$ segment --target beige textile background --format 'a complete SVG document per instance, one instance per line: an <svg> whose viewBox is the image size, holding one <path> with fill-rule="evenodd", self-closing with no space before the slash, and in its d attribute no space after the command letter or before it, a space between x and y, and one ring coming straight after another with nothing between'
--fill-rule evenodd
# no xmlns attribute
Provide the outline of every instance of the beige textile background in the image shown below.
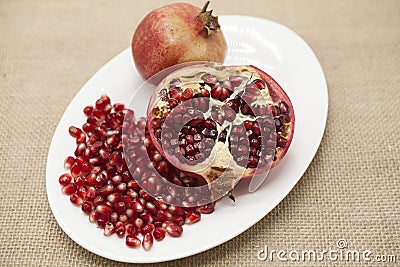
<svg viewBox="0 0 400 267"><path fill-rule="evenodd" d="M305 39L315 51L325 72L329 88L329 114L325 135L318 153L304 176L287 197L270 213L258 223L240 236L206 252L180 260L164 263L158 266L287 266L291 265L308 266L312 263L259 262L256 257L257 250L266 245L273 249L328 249L335 246L338 238L345 238L351 249L370 250L377 254L397 254L397 264L374 263L370 266L400 266L400 146L399 142L400 68L400 1L330 1L304 0L262 1L231 1L213 0L212 5L219 14L242 14L267 18L288 26ZM60 229L49 208L45 188L45 166L50 142L56 127L66 107L85 82L106 62L128 46L135 27L145 13L167 1L94 1L0 0L0 176L1 180L0 253L0 266L116 266L120 264L90 253L75 243ZM318 266L361 266L361 263L334 262L326 260L314 264ZM193 1L199 7L204 1Z"/></svg>

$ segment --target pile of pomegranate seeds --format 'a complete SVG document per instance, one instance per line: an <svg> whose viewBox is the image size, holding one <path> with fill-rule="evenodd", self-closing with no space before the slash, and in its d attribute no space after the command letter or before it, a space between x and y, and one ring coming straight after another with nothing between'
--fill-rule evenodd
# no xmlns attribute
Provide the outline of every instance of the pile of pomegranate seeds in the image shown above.
<svg viewBox="0 0 400 267"><path fill-rule="evenodd" d="M121 238L125 237L127 247L137 248L141 245L145 250L149 250L153 244L153 240L162 241L167 234L171 237L180 237L183 231L182 225L198 222L201 218L201 213L211 213L214 209L212 204L197 202L198 206L183 207L167 204L151 196L138 184L136 179L141 179L141 184L154 184L154 169L143 163L144 161L138 155L147 151L143 144L146 137L144 127L146 123L144 117L135 122L133 111L126 109L123 104L111 104L109 96L103 95L96 101L94 106L88 106L82 109L88 120L79 128L73 126L69 127L69 133L76 141L75 156L69 156L65 159L64 166L70 172L62 174L59 178L59 182L62 187L62 192L70 197L71 203L79 207L89 217L89 221L101 228L106 236L116 234ZM130 148L137 159L137 163L142 162L136 169L134 179L128 169L123 151L123 138L122 131L123 127L131 127L133 135L132 139L137 145ZM174 175L174 183L188 185L187 177ZM126 116L130 116L130 123L123 122ZM194 196L183 196L190 200L194 201ZM168 197L178 197L172 194Z"/></svg>

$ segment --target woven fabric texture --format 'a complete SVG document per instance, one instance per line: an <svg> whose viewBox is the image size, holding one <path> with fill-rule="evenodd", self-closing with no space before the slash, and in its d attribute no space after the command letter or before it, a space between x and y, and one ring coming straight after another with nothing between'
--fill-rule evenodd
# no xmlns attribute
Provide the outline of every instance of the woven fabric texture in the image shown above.
<svg viewBox="0 0 400 267"><path fill-rule="evenodd" d="M395 266L400 264L400 143L399 139L400 119L400 0L373 1L352 0L348 1L309 0L255 1L226 1L214 0L211 5L220 14L238 14L262 17L284 24L295 31L309 43L319 58L327 79L329 90L329 113L325 134L318 152L304 176L286 198L257 224L239 236L211 250L184 259L153 265L159 266L363 266L365 262L335 262L327 260L315 263L299 262L261 261L257 260L257 251L265 245L275 249L325 249L336 246L336 240L345 238L350 248L372 251L377 254L397 254L397 263L372 263L371 266ZM70 239L59 227L50 210L46 195L45 180L46 159L52 136L66 107L85 82L112 57L130 45L132 33L142 17L153 8L172 1L45 1L12 1L0 0L0 176L1 180L0 261L2 266L119 266L123 264L100 257L84 249ZM199 7L204 1L193 1Z"/></svg>

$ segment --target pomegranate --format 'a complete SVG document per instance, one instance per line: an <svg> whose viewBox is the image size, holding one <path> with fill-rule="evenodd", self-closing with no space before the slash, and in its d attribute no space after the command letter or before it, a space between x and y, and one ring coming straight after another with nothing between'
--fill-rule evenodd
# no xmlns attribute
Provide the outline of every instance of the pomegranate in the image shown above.
<svg viewBox="0 0 400 267"><path fill-rule="evenodd" d="M207 183L216 185L212 190L214 196L229 195L236 183L242 178L249 178L259 174L266 174L269 169L278 165L287 152L293 137L295 120L293 108L290 100L284 91L274 79L261 70L253 66L233 66L225 67L219 64L209 63L185 67L170 74L157 86L148 109L147 128L152 145L160 155L157 160L152 160L158 172L168 163L188 176L194 179L199 178L204 179ZM166 172L160 171L164 177Z"/></svg>
<svg viewBox="0 0 400 267"><path fill-rule="evenodd" d="M132 43L132 48L133 58L137 69L144 79L147 79L156 73L166 68L180 63L194 61L210 61L223 63L226 53L227 45L216 16L212 16L212 11L207 11L209 0L202 9L186 3L175 3L164 6L154 10L147 15L140 23L134 33Z"/></svg>
<svg viewBox="0 0 400 267"><path fill-rule="evenodd" d="M124 238L126 245L131 248L137 248L141 246L148 251L153 245L153 240L162 241L167 233L174 237L180 236L183 230L182 225L194 223L200 220L201 214L214 212L214 205L201 204L199 197L193 196L180 196L169 190L158 181L145 146L145 140L150 140L145 134L146 119L142 118L135 120L134 112L120 103L112 105L109 96L103 95L96 102L94 106L87 106L82 111L88 118L81 128L72 126L68 128L69 133L76 141L75 156L68 156L64 162L64 168L70 172L61 175L58 179L63 194L69 196L69 200L74 206L78 206L88 217L90 222L95 223L103 232L104 236L117 235ZM156 191L162 190L167 198L181 198L192 203L190 208L176 206L164 203L148 194L136 181L140 181L145 186ZM174 183L186 186L195 186L204 182L198 180L192 181L181 174L176 170L177 175L172 178ZM138 169L131 174L128 170L126 158ZM131 146L123 153L123 142L126 138ZM123 135L123 128L129 129L130 136Z"/></svg>

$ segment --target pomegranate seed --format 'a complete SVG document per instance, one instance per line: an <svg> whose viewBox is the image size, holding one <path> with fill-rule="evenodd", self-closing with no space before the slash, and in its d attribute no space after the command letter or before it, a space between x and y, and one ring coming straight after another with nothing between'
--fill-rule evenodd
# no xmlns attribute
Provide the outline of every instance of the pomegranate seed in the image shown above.
<svg viewBox="0 0 400 267"><path fill-rule="evenodd" d="M91 202L87 201L85 201L82 203L82 207L81 208L84 213L88 215L92 212L92 206Z"/></svg>
<svg viewBox="0 0 400 267"><path fill-rule="evenodd" d="M84 184L84 178L81 176L78 176L74 177L74 182L75 186L80 187L78 186L83 186Z"/></svg>
<svg viewBox="0 0 400 267"><path fill-rule="evenodd" d="M64 168L69 170L72 166L74 162L74 158L71 156L69 156L65 159L64 164Z"/></svg>
<svg viewBox="0 0 400 267"><path fill-rule="evenodd" d="M77 190L77 194L80 198L85 199L86 199L87 192L87 188L86 187L82 185L83 186L79 186Z"/></svg>
<svg viewBox="0 0 400 267"><path fill-rule="evenodd" d="M96 223L97 223L98 228L105 229L105 228L107 221L107 220L103 218L99 218L101 219L98 219Z"/></svg>
<svg viewBox="0 0 400 267"><path fill-rule="evenodd" d="M119 221L125 223L129 220L128 216L125 214L121 214L119 217Z"/></svg>
<svg viewBox="0 0 400 267"><path fill-rule="evenodd" d="M171 213L170 213L167 211L162 210L158 210L157 214L157 218L158 218L163 221L167 221L172 219L172 217Z"/></svg>
<svg viewBox="0 0 400 267"><path fill-rule="evenodd" d="M201 217L200 213L196 211L191 212L187 217L186 215L186 218L185 223L188 224L193 224L199 221L200 221Z"/></svg>
<svg viewBox="0 0 400 267"><path fill-rule="evenodd" d="M125 107L124 104L120 103L116 103L113 105L114 111L119 112L119 111L123 111Z"/></svg>
<svg viewBox="0 0 400 267"><path fill-rule="evenodd" d="M114 186L110 184L106 185L100 188L99 192L104 196L108 196L110 194L114 192Z"/></svg>
<svg viewBox="0 0 400 267"><path fill-rule="evenodd" d="M89 215L89 221L93 223L97 221L99 218L100 220L101 215L102 214L95 209L93 209Z"/></svg>
<svg viewBox="0 0 400 267"><path fill-rule="evenodd" d="M110 221L115 223L115 222L119 221L119 214L116 212L112 212L110 215Z"/></svg>
<svg viewBox="0 0 400 267"><path fill-rule="evenodd" d="M77 156L83 156L85 152L86 148L86 144L85 143L82 143L78 144L78 145L74 153Z"/></svg>
<svg viewBox="0 0 400 267"><path fill-rule="evenodd" d="M144 223L144 221L140 218L136 218L134 222L135 226L140 229L143 225Z"/></svg>
<svg viewBox="0 0 400 267"><path fill-rule="evenodd" d="M185 222L185 218L183 216L177 215L173 215L172 218L172 222L173 222L178 225L183 225Z"/></svg>
<svg viewBox="0 0 400 267"><path fill-rule="evenodd" d="M83 201L82 198L75 194L74 194L70 196L70 199L71 203L72 203L77 206L78 206L82 205Z"/></svg>
<svg viewBox="0 0 400 267"><path fill-rule="evenodd" d="M142 245L142 246L146 251L150 250L153 244L153 237L151 233L146 234L143 238Z"/></svg>
<svg viewBox="0 0 400 267"><path fill-rule="evenodd" d="M60 185L64 186L68 184L72 181L72 176L70 174L64 173L66 174L62 174L59 178L59 181Z"/></svg>
<svg viewBox="0 0 400 267"><path fill-rule="evenodd" d="M123 222L117 222L115 225L115 231L118 236L121 237L125 236L125 226Z"/></svg>
<svg viewBox="0 0 400 267"><path fill-rule="evenodd" d="M183 232L183 228L179 225L177 225L171 222L170 222L168 223L167 223L165 228L167 233L172 237L177 237L181 236L182 232Z"/></svg>
<svg viewBox="0 0 400 267"><path fill-rule="evenodd" d="M126 232L128 235L132 235L136 236L138 235L140 231L139 230L134 224L129 223L125 225L126 231Z"/></svg>
<svg viewBox="0 0 400 267"><path fill-rule="evenodd" d="M113 223L109 222L108 221L105 225L104 230L104 234L105 236L109 236L113 234L115 231L115 227Z"/></svg>
<svg viewBox="0 0 400 267"><path fill-rule="evenodd" d="M129 247L134 248L138 248L140 246L141 242L136 236L132 235L127 235L126 238L126 245Z"/></svg>
<svg viewBox="0 0 400 267"><path fill-rule="evenodd" d="M81 165L78 163L76 162L72 165L71 170L71 175L74 177L76 177L80 175L81 173Z"/></svg>
<svg viewBox="0 0 400 267"><path fill-rule="evenodd" d="M72 126L70 126L69 129L69 133L72 137L76 138L80 136L83 133L82 130L76 127Z"/></svg>
<svg viewBox="0 0 400 267"><path fill-rule="evenodd" d="M138 200L134 199L131 204L131 208L134 212L138 213L142 213L144 209L143 205L141 205L143 204L139 202L141 201L136 201Z"/></svg>
<svg viewBox="0 0 400 267"><path fill-rule="evenodd" d="M141 217L144 221L149 222L153 222L153 218L149 213L145 212L144 212L140 215L140 219Z"/></svg>
<svg viewBox="0 0 400 267"><path fill-rule="evenodd" d="M146 205L146 209L152 214L156 214L158 210L154 204L150 202L147 202Z"/></svg>
<svg viewBox="0 0 400 267"><path fill-rule="evenodd" d="M72 183L70 183L66 185L62 188L62 192L67 195L71 195L76 193L76 186Z"/></svg>
<svg viewBox="0 0 400 267"><path fill-rule="evenodd" d="M147 233L151 233L154 229L155 228L153 224L151 223L149 223L147 224L141 228L141 233L142 235L146 235Z"/></svg>
<svg viewBox="0 0 400 267"><path fill-rule="evenodd" d="M214 210L214 205L212 204L208 204L201 206L195 209L200 213L205 214L209 214L213 212Z"/></svg>
<svg viewBox="0 0 400 267"><path fill-rule="evenodd" d="M158 241L162 241L165 237L166 233L166 230L165 229L161 227L158 227L154 229L153 233L154 239Z"/></svg>
<svg viewBox="0 0 400 267"><path fill-rule="evenodd" d="M107 205L103 204L100 204L96 206L96 210L101 213L105 214L109 214L111 211L111 207Z"/></svg>
<svg viewBox="0 0 400 267"><path fill-rule="evenodd" d="M181 207L172 205L169 207L169 211L173 214L177 214L179 215L183 214L183 209Z"/></svg>
<svg viewBox="0 0 400 267"><path fill-rule="evenodd" d="M93 107L94 106L86 106L83 110L84 114L89 117L90 116L92 115Z"/></svg>
<svg viewBox="0 0 400 267"><path fill-rule="evenodd" d="M86 198L87 200L91 200L95 198L97 193L97 192L96 188L91 186L92 187L89 187L86 194Z"/></svg>
<svg viewBox="0 0 400 267"><path fill-rule="evenodd" d="M118 202L114 204L114 208L116 211L120 213L124 213L126 209L125 203L123 201L119 201L121 202Z"/></svg>
<svg viewBox="0 0 400 267"><path fill-rule="evenodd" d="M107 200L112 203L116 203L121 197L121 194L119 193L113 193L111 195L110 193L107 197Z"/></svg>

